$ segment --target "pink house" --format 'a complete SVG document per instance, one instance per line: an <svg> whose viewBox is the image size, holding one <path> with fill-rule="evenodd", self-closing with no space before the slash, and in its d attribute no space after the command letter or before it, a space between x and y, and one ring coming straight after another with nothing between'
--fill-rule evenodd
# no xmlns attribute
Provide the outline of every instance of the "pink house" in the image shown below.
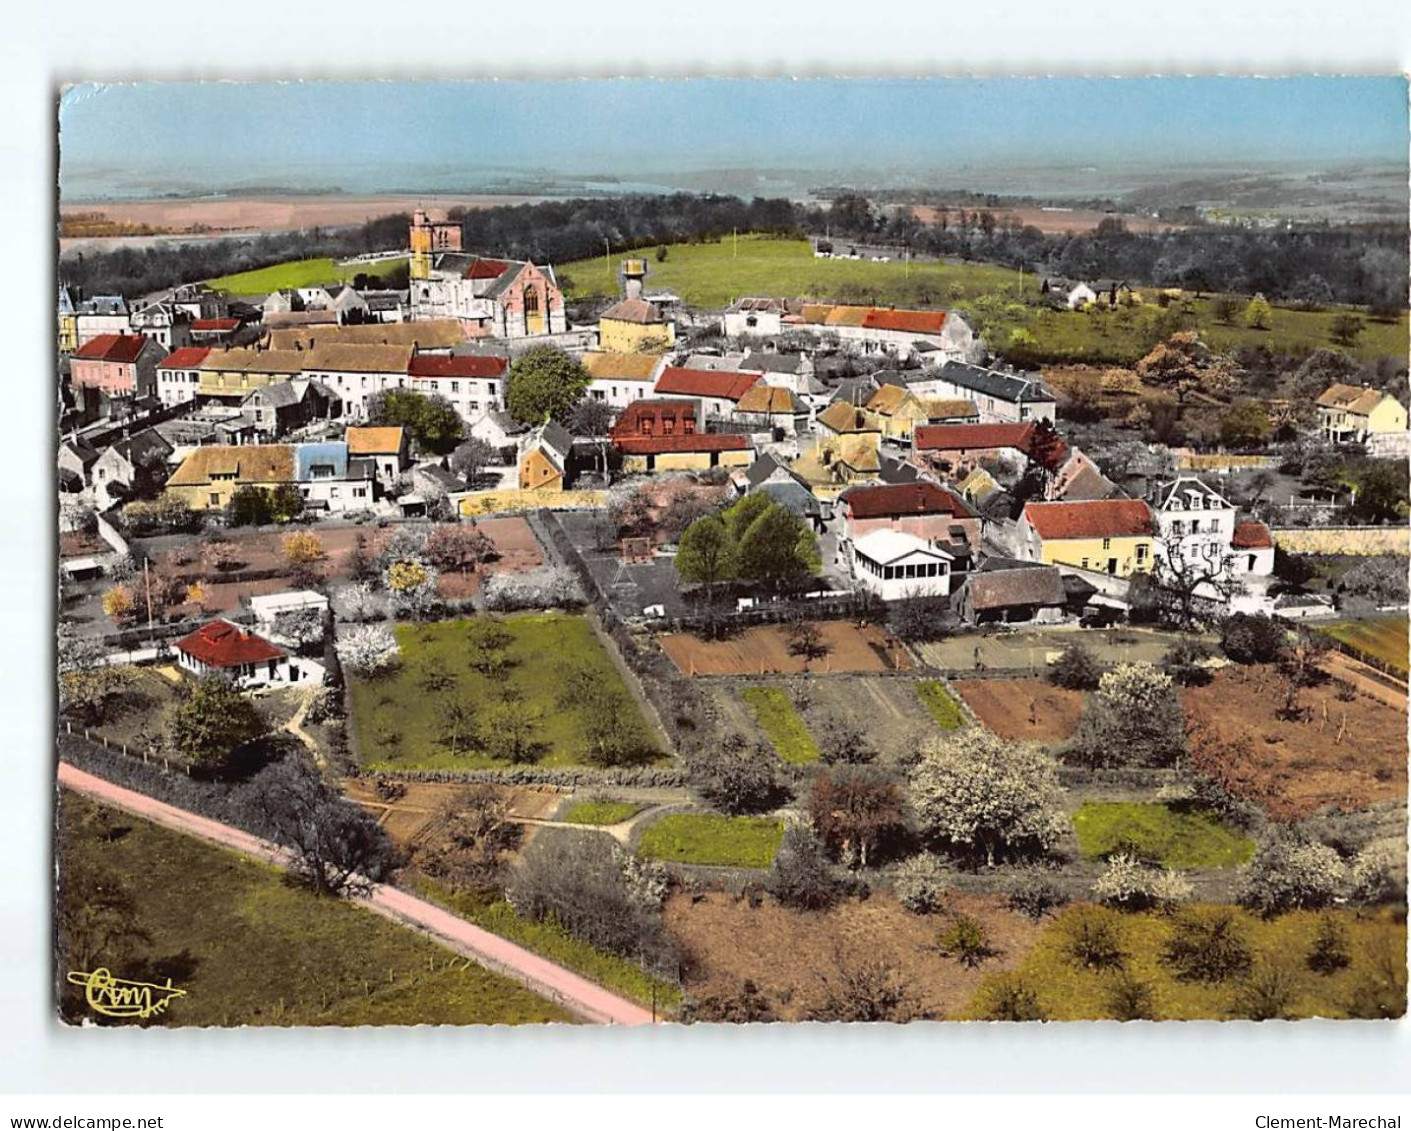
<svg viewBox="0 0 1411 1131"><path fill-rule="evenodd" d="M167 351L155 341L139 335L103 334L92 339L70 356L70 380L74 386L100 390L111 396L151 395L156 392L156 367Z"/></svg>
<svg viewBox="0 0 1411 1131"><path fill-rule="evenodd" d="M938 484L924 480L904 484L851 487L838 498L844 521L844 537L853 542L874 531L885 530L912 535L929 542L950 543L964 542L977 549L981 543L982 519L959 494Z"/></svg>

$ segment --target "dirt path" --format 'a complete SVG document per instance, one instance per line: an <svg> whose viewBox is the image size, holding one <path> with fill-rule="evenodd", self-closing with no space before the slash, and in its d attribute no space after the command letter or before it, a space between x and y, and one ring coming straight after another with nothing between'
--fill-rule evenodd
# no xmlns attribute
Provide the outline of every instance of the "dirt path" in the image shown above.
<svg viewBox="0 0 1411 1131"><path fill-rule="evenodd" d="M1323 665L1330 675L1347 681L1369 696L1401 711L1408 710L1408 696L1405 687L1382 673L1334 649L1323 658Z"/></svg>
<svg viewBox="0 0 1411 1131"><path fill-rule="evenodd" d="M563 829L572 829L605 833L625 846L630 845L633 831L648 821L671 811L691 807L693 803L686 799L651 805L623 821L612 825L604 825L562 821L545 818L511 818L520 824Z"/></svg>
<svg viewBox="0 0 1411 1131"><path fill-rule="evenodd" d="M650 1024L651 1012L519 946L460 919L438 907L385 884L371 884L369 894L355 899L368 909L421 932L453 950L530 988L592 1023L630 1025ZM64 787L157 824L282 868L289 864L288 852L241 830L155 800L60 761L57 780Z"/></svg>

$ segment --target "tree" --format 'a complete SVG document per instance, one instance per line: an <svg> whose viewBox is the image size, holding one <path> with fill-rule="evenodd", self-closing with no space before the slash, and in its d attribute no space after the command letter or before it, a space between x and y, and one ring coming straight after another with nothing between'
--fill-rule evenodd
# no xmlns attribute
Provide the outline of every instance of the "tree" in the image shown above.
<svg viewBox="0 0 1411 1131"><path fill-rule="evenodd" d="M930 853L922 853L905 860L897 868L894 874L893 890L899 902L908 910L917 914L930 914L943 910L947 903L950 884L950 874L942 860Z"/></svg>
<svg viewBox="0 0 1411 1131"><path fill-rule="evenodd" d="M438 394L426 394L406 389L388 389L373 394L367 398L366 411L369 424L380 426L401 426L408 430L420 451L444 455L454 450L464 434L464 422L454 407L445 397Z"/></svg>
<svg viewBox="0 0 1411 1131"><path fill-rule="evenodd" d="M245 803L270 839L293 853L295 874L321 896L365 891L368 881L380 880L395 860L394 846L375 818L361 806L346 800L308 759L291 755L264 768L251 782Z"/></svg>
<svg viewBox="0 0 1411 1131"><path fill-rule="evenodd" d="M416 560L394 561L385 571L383 581L391 597L394 616L404 618L421 619L428 615L436 600L437 571L431 566Z"/></svg>
<svg viewBox="0 0 1411 1131"><path fill-rule="evenodd" d="M826 656L831 649L831 645L825 639L818 625L813 621L801 620L790 624L786 631L788 652L792 655L803 657L805 664Z"/></svg>
<svg viewBox="0 0 1411 1131"><path fill-rule="evenodd" d="M1066 648L1050 666L1048 675L1051 682L1058 686L1074 690L1095 690L1103 673L1092 653L1080 642Z"/></svg>
<svg viewBox="0 0 1411 1131"><path fill-rule="evenodd" d="M793 823L786 827L783 838L765 882L766 889L784 906L800 910L823 910L833 905L839 894L839 885L827 857L823 844L806 825Z"/></svg>
<svg viewBox="0 0 1411 1131"><path fill-rule="evenodd" d="M708 515L696 520L687 527L680 538L678 552L674 560L678 575L684 582L705 585L707 604L713 603L715 585L734 575L735 549L724 520L719 515Z"/></svg>
<svg viewBox="0 0 1411 1131"><path fill-rule="evenodd" d="M1351 349L1366 327L1362 319L1348 312L1342 312L1333 317L1329 325L1330 337L1335 344Z"/></svg>
<svg viewBox="0 0 1411 1131"><path fill-rule="evenodd" d="M1240 309L1239 300L1234 296L1226 295L1216 297L1213 303L1213 310L1216 320L1223 325L1232 325Z"/></svg>
<svg viewBox="0 0 1411 1131"><path fill-rule="evenodd" d="M878 849L905 830L904 796L898 785L883 774L866 767L839 767L820 774L815 778L809 798L809 812L813 827L828 849L843 859L865 868Z"/></svg>
<svg viewBox="0 0 1411 1131"><path fill-rule="evenodd" d="M62 956L69 968L78 971L91 972L101 967L120 968L119 962L140 944L149 941L149 936L141 924L134 895L128 881L119 871L104 864L87 851L72 851L64 854L58 872L58 891L55 903L56 927ZM83 836L101 835L85 828Z"/></svg>
<svg viewBox="0 0 1411 1131"><path fill-rule="evenodd" d="M251 701L228 680L218 675L209 675L198 681L187 698L172 707L168 725L168 737L171 746L190 761L201 766L224 767L241 748L265 734L268 728Z"/></svg>
<svg viewBox="0 0 1411 1131"><path fill-rule="evenodd" d="M1408 499L1407 470L1404 461L1374 460L1366 463L1357 474L1357 490L1351 511L1359 520L1372 523L1381 523L1404 519Z"/></svg>
<svg viewBox="0 0 1411 1131"><path fill-rule="evenodd" d="M1183 403L1193 391L1215 396L1227 394L1237 384L1237 369L1230 359L1213 351L1194 331L1179 331L1155 347L1136 364L1136 371L1144 382L1174 390L1179 402Z"/></svg>
<svg viewBox="0 0 1411 1131"><path fill-rule="evenodd" d="M1050 477L1058 471L1067 457L1068 447L1051 422L1046 418L1040 418L1036 424L1030 438L1028 454L1031 463L1039 468L1045 475Z"/></svg>
<svg viewBox="0 0 1411 1131"><path fill-rule="evenodd" d="M850 715L838 713L827 717L819 729L818 742L822 761L829 765L861 765L873 762L877 757L877 752L868 739L867 730Z"/></svg>
<svg viewBox="0 0 1411 1131"><path fill-rule="evenodd" d="M917 999L914 991L899 971L880 958L867 958L857 961L846 960L839 952L835 957L833 974L821 976L825 995L822 1004L809 1012L809 1020L853 1023L868 1022L904 1023L927 1018L928 1014Z"/></svg>
<svg viewBox="0 0 1411 1131"><path fill-rule="evenodd" d="M686 751L685 756L688 783L694 792L711 807L731 815L766 811L775 807L784 792L777 773L777 760L770 750L749 745L737 735L729 735L715 747Z"/></svg>
<svg viewBox="0 0 1411 1131"><path fill-rule="evenodd" d="M933 594L907 597L888 603L888 627L897 637L909 642L921 642L945 639L957 630L959 622L951 606L949 598Z"/></svg>
<svg viewBox="0 0 1411 1131"><path fill-rule="evenodd" d="M1220 641L1222 649L1228 658L1239 664L1271 663L1281 659L1288 647L1288 633L1286 628L1270 616L1235 613L1220 623Z"/></svg>
<svg viewBox="0 0 1411 1131"><path fill-rule="evenodd" d="M1297 909L1316 909L1326 906L1342 894L1347 881L1347 869L1334 849L1291 831L1277 831L1260 846L1249 866L1240 895L1240 903L1266 915Z"/></svg>
<svg viewBox="0 0 1411 1131"><path fill-rule="evenodd" d="M459 571L464 574L496 556L496 549L492 540L473 524L457 523L436 526L428 537L425 549L428 558L438 569Z"/></svg>
<svg viewBox="0 0 1411 1131"><path fill-rule="evenodd" d="M1097 691L1089 696L1070 754L1085 765L1100 767L1122 764L1141 765L1171 765L1184 753L1184 717L1172 679L1150 663L1121 664L1101 677Z"/></svg>
<svg viewBox="0 0 1411 1131"><path fill-rule="evenodd" d="M344 670L359 678L373 678L390 670L396 663L399 653L399 645L391 629L383 624L355 625L338 636L335 647L339 661Z"/></svg>
<svg viewBox="0 0 1411 1131"><path fill-rule="evenodd" d="M376 571L368 551L368 543L366 535L360 531L356 535L347 560L347 571L351 580L361 583L368 580L375 575Z"/></svg>
<svg viewBox="0 0 1411 1131"><path fill-rule="evenodd" d="M741 578L759 582L772 590L817 573L821 566L816 540L806 524L785 507L771 501L769 506L751 522L739 539L736 560L736 571Z"/></svg>
<svg viewBox="0 0 1411 1131"><path fill-rule="evenodd" d="M568 425L574 436L588 437L596 440L599 456L599 471L606 476L607 464L608 434L616 417L616 412L606 400L583 399L570 411Z"/></svg>
<svg viewBox="0 0 1411 1131"><path fill-rule="evenodd" d="M1313 272L1299 280L1290 290L1289 294L1298 304L1306 309L1317 309L1336 301L1332 287L1322 275Z"/></svg>
<svg viewBox="0 0 1411 1131"><path fill-rule="evenodd" d="M130 587L123 585L118 585L105 590L102 599L103 612L120 627L126 627L134 623L137 617L136 605Z"/></svg>
<svg viewBox="0 0 1411 1131"><path fill-rule="evenodd" d="M281 483L270 492L270 517L276 522L289 522L302 512L304 505L304 499L298 488L293 483Z"/></svg>
<svg viewBox="0 0 1411 1131"><path fill-rule="evenodd" d="M1165 618L1184 630L1193 629L1198 618L1195 611L1198 598L1212 596L1224 604L1244 589L1235 573L1233 552L1207 542L1185 543L1183 536L1173 532L1164 537L1158 546L1152 576L1157 604Z"/></svg>
<svg viewBox="0 0 1411 1131"><path fill-rule="evenodd" d="M292 642L298 647L307 647L322 641L324 637L324 615L321 609L309 607L282 610L275 615L273 627L276 634Z"/></svg>
<svg viewBox="0 0 1411 1131"><path fill-rule="evenodd" d="M1068 827L1052 759L1038 750L1007 741L980 727L969 727L930 743L913 769L908 786L908 797L920 831L955 848L981 855L989 867L999 858L1012 858L1049 850Z"/></svg>
<svg viewBox="0 0 1411 1131"><path fill-rule="evenodd" d="M537 761L548 748L541 736L543 710L515 698L494 703L486 712L482 743L487 757L515 764L522 764Z"/></svg>
<svg viewBox="0 0 1411 1131"><path fill-rule="evenodd" d="M1272 429L1268 412L1260 402L1252 400L1243 400L1237 402L1221 415L1219 428L1221 443L1228 448L1241 449L1261 448L1268 442Z"/></svg>
<svg viewBox="0 0 1411 1131"><path fill-rule="evenodd" d="M1244 314L1244 320L1247 326L1254 329L1265 330L1269 329L1272 318L1272 309L1269 303L1262 294L1256 294L1246 307Z"/></svg>
<svg viewBox="0 0 1411 1131"><path fill-rule="evenodd" d="M59 685L61 710L85 725L99 725L107 718L109 710L134 686L135 669L126 665L112 665L96 661L61 669Z"/></svg>
<svg viewBox="0 0 1411 1131"><path fill-rule="evenodd" d="M522 423L536 425L551 419L566 422L575 406L582 400L591 378L580 362L556 347L543 345L531 348L517 358L510 367L506 389L506 407L513 418Z"/></svg>
<svg viewBox="0 0 1411 1131"><path fill-rule="evenodd" d="M282 550L286 561L296 568L309 566L325 557L325 550L322 542L317 535L307 531L296 531L285 535L282 540Z"/></svg>
<svg viewBox="0 0 1411 1131"><path fill-rule="evenodd" d="M476 486L480 475L484 469L497 459L497 451L486 441L477 437L471 437L455 448L450 457L451 470L465 479L472 487Z"/></svg>
<svg viewBox="0 0 1411 1131"><path fill-rule="evenodd" d="M441 836L417 850L416 863L421 870L434 877L443 879L460 889L498 888L505 855L517 848L522 838L523 827L513 817L513 807L506 792L489 785L475 785L456 791L437 807L433 822Z"/></svg>
<svg viewBox="0 0 1411 1131"><path fill-rule="evenodd" d="M273 520L272 502L270 492L265 489L250 485L243 485L234 491L226 507L227 521L230 526L256 526L269 525Z"/></svg>

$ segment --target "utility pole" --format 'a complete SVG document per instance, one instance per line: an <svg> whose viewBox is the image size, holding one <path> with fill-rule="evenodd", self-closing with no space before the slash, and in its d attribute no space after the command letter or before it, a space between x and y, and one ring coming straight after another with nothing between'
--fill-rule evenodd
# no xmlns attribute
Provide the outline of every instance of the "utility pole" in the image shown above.
<svg viewBox="0 0 1411 1131"><path fill-rule="evenodd" d="M143 571L144 575L144 583L147 611L147 617L149 634L153 631L153 614L150 585L150 576L148 568L149 563L149 559L144 557Z"/></svg>
<svg viewBox="0 0 1411 1131"><path fill-rule="evenodd" d="M738 258L738 228L732 228L732 258Z"/></svg>
<svg viewBox="0 0 1411 1131"><path fill-rule="evenodd" d="M610 245L610 239L605 237L604 241L605 247L605 267L610 284L612 280L612 271Z"/></svg>

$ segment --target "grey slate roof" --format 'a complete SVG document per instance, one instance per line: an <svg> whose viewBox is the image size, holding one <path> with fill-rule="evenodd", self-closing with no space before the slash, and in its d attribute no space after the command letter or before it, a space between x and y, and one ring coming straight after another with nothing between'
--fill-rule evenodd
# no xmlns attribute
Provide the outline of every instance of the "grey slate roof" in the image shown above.
<svg viewBox="0 0 1411 1131"><path fill-rule="evenodd" d="M958 362L948 362L939 368L938 377L960 387L1012 403L1054 402L1055 398L1047 392L1037 378L1029 378Z"/></svg>
<svg viewBox="0 0 1411 1131"><path fill-rule="evenodd" d="M821 504L808 488L794 481L766 483L758 489L768 494L778 503L800 517L811 518L820 517L822 512Z"/></svg>
<svg viewBox="0 0 1411 1131"><path fill-rule="evenodd" d="M796 353L752 353L742 364L748 367L768 372L795 375L799 373L803 360L803 355Z"/></svg>

